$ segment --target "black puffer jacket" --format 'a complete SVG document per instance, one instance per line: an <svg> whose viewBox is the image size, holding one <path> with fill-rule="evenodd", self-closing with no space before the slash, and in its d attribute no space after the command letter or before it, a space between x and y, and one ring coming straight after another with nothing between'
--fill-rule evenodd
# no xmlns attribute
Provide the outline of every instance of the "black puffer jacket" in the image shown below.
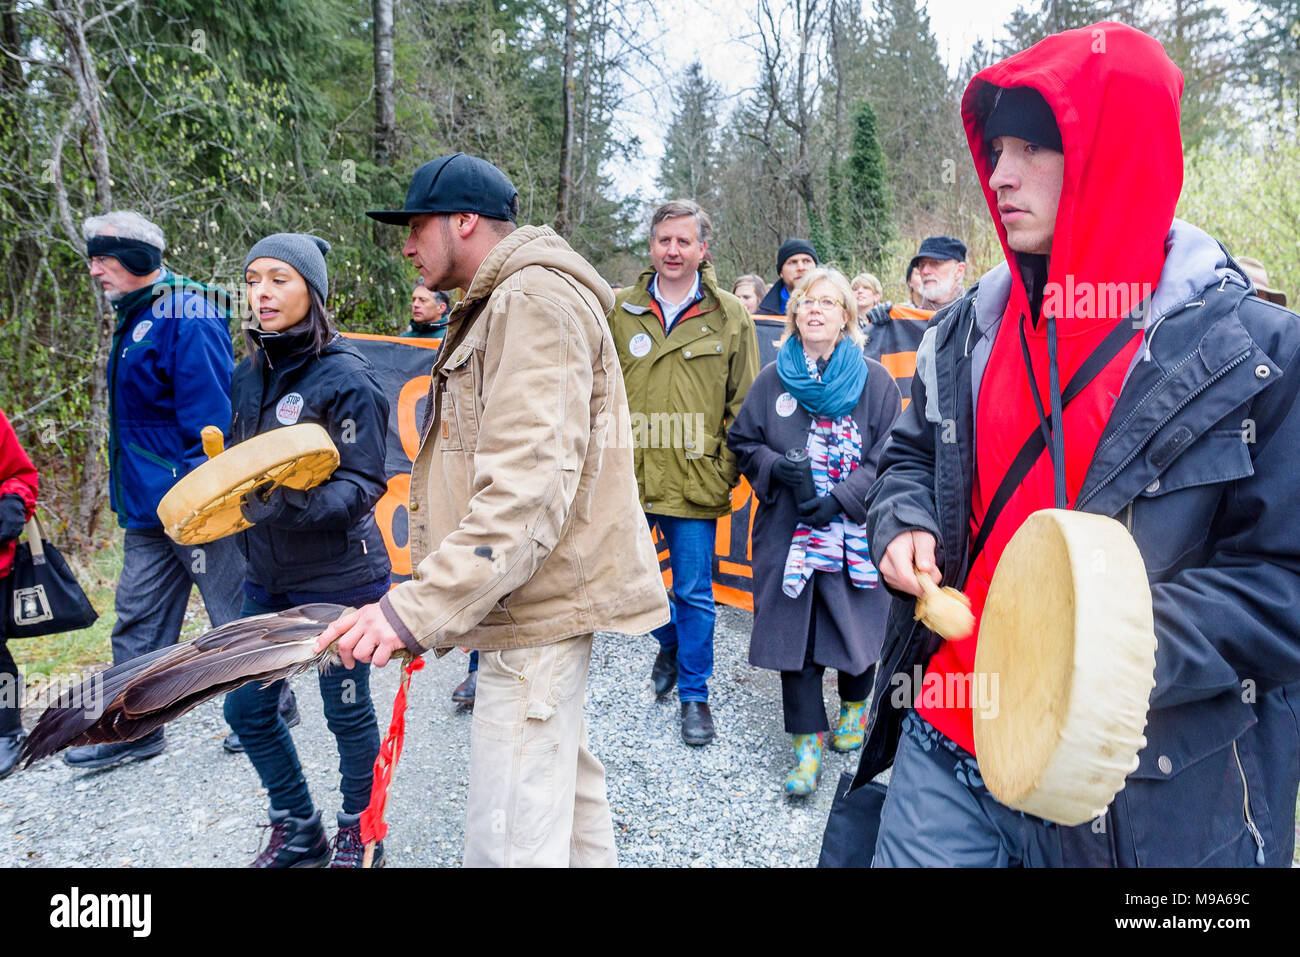
<svg viewBox="0 0 1300 957"><path fill-rule="evenodd" d="M344 591L376 581L390 572L389 558L372 510L386 490L385 456L389 404L367 359L351 344L337 334L316 357L307 335L284 334L265 337L262 348L240 362L232 378L232 443L285 425L315 422L327 430L339 451L340 464L329 480L307 491L287 490L288 505L277 517L239 533L250 582L272 593Z"/></svg>

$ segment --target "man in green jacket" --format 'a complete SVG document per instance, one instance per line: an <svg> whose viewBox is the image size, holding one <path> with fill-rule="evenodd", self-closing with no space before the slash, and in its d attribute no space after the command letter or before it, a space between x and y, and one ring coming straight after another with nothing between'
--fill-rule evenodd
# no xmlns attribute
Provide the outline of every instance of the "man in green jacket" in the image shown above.
<svg viewBox="0 0 1300 957"><path fill-rule="evenodd" d="M652 527L657 525L670 553L674 598L671 623L653 632L661 645L651 673L657 697L662 698L677 684L682 708L682 738L688 745L701 746L713 740L714 727L708 704L708 679L712 673L715 609L712 588L712 569L717 517L731 513L730 495L739 478L738 466L724 439L760 366L754 326L746 308L735 296L718 288L712 265L704 260L711 223L707 214L693 201L679 200L661 205L652 216L650 244L652 267L618 294L608 318L626 383L641 504Z"/></svg>

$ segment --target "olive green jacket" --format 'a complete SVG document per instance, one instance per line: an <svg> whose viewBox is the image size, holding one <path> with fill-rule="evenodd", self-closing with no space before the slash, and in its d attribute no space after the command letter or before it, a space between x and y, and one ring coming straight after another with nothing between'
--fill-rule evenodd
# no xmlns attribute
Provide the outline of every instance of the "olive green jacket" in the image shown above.
<svg viewBox="0 0 1300 957"><path fill-rule="evenodd" d="M660 308L648 289L655 270L647 268L633 285L620 291L607 317L625 379L631 420L634 463L642 508L647 512L687 518L713 518L731 513L730 493L740 477L736 459L727 447L726 436L760 367L754 323L739 299L718 288L711 263L700 267L700 297L665 334Z"/></svg>

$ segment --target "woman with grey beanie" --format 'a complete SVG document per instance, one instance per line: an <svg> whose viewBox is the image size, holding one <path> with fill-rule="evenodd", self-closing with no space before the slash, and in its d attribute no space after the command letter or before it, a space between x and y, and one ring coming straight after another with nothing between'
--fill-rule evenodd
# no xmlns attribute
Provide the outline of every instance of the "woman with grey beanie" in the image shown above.
<svg viewBox="0 0 1300 957"><path fill-rule="evenodd" d="M390 562L372 510L387 488L385 460L389 404L366 357L334 330L328 311L327 241L308 234L278 233L258 241L249 252L244 267L249 314L244 323L249 352L232 377L233 443L285 425L315 422L329 433L339 451L340 465L325 482L308 490L256 488L245 496L241 511L253 525L238 535L247 561L243 615L265 614L316 601L357 606L378 600L389 588ZM277 709L281 680L264 687L251 682L227 694L224 711L231 728L237 733L269 796L270 842L253 863L254 867L361 866L360 814L368 804L380 735L368 686L368 665L349 670L336 665L318 673L325 717L339 747L342 801L335 840L327 841L319 812L313 805L289 730ZM378 844L374 864L382 863L383 848Z"/></svg>

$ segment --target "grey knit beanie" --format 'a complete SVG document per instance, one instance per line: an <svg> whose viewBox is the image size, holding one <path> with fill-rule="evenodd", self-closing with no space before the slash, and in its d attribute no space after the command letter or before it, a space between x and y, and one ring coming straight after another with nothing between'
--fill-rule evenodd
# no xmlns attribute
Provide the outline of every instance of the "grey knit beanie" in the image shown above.
<svg viewBox="0 0 1300 957"><path fill-rule="evenodd" d="M244 265L245 270L253 260L263 257L277 259L293 267L320 296L323 303L328 297L328 276L324 257L331 247L327 241L315 235L298 233L276 233L268 236L258 241L249 252Z"/></svg>

